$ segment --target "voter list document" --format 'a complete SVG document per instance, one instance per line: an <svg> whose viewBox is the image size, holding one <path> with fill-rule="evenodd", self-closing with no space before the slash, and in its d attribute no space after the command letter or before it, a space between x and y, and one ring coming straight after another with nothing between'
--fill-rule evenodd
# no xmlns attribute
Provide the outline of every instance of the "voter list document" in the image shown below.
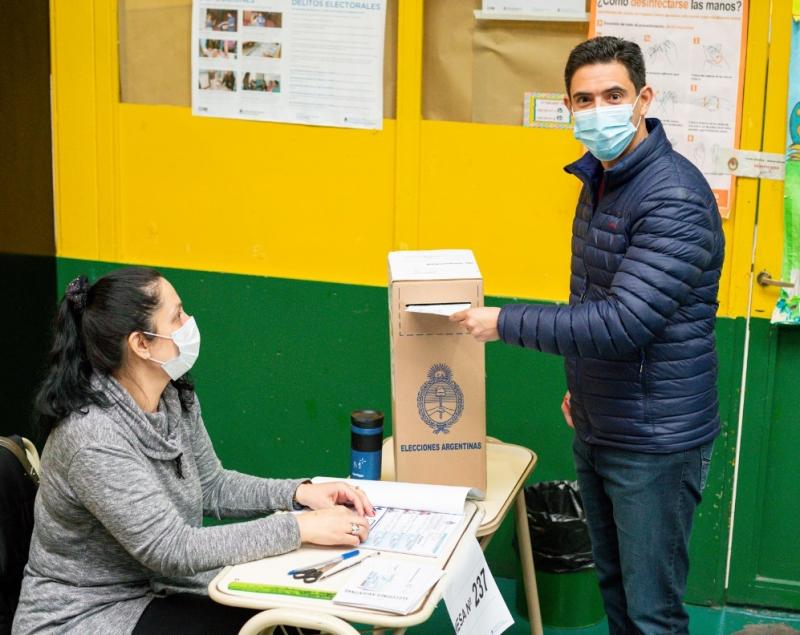
<svg viewBox="0 0 800 635"><path fill-rule="evenodd" d="M438 558L450 552L469 520L464 513L464 507L469 488L463 487L383 481L359 480L345 480L363 490L375 508L377 514L370 520L370 531L367 539L359 548ZM338 480L330 477L314 477L313 483L328 482Z"/></svg>
<svg viewBox="0 0 800 635"><path fill-rule="evenodd" d="M376 518L371 523L370 532L367 540L361 544L360 548L438 558L442 556L458 537L465 523L465 516L461 514L448 514L404 509L384 508L376 508Z"/></svg>

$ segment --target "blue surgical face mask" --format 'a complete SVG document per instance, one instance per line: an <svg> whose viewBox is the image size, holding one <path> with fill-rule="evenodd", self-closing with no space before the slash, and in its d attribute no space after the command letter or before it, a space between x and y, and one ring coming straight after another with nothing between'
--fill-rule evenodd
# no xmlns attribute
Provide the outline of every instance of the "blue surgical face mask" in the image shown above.
<svg viewBox="0 0 800 635"><path fill-rule="evenodd" d="M573 112L574 124L573 132L576 139L585 145L593 156L602 161L611 161L620 156L632 141L641 120L641 114L636 126L631 120L639 95L633 104L625 104L599 107Z"/></svg>

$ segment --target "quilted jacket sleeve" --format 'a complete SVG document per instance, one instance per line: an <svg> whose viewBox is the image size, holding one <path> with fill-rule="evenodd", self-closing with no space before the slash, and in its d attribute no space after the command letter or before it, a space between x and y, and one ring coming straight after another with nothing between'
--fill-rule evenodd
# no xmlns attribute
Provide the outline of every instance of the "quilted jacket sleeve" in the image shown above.
<svg viewBox="0 0 800 635"><path fill-rule="evenodd" d="M629 354L646 345L664 329L670 318L685 301L712 259L717 238L712 221L715 208L697 192L681 186L670 186L649 193L640 206L637 217L632 220L628 249L613 279L607 296L601 300L558 306L527 304L506 305L501 311L498 328L501 339L507 343L561 355L614 359Z"/></svg>

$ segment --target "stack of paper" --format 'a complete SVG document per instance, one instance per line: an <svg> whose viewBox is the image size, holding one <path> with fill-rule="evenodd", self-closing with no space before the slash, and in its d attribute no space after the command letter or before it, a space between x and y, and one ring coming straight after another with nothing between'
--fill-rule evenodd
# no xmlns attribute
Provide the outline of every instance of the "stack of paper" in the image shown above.
<svg viewBox="0 0 800 635"><path fill-rule="evenodd" d="M333 603L388 612L404 615L413 612L430 590L443 575L443 571L435 566L408 561L381 559L368 560L360 568L359 573L351 578L344 587L340 589L333 599Z"/></svg>
<svg viewBox="0 0 800 635"><path fill-rule="evenodd" d="M363 490L373 505L382 507L408 509L420 511L428 511L449 514L463 514L466 497L477 493L467 487L409 483L389 481L357 480L318 476L311 479L315 483L338 482L343 481Z"/></svg>

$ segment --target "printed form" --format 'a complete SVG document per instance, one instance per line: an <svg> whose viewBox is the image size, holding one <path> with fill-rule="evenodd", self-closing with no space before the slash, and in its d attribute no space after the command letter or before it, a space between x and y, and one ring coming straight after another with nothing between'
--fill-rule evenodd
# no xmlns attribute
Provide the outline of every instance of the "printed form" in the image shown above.
<svg viewBox="0 0 800 635"><path fill-rule="evenodd" d="M439 558L455 545L466 521L463 511L469 488L463 487L363 480L347 480L352 485L361 488L376 508L376 516L370 519L370 532L367 540L361 544L359 548ZM340 480L328 477L316 477L312 481L316 483Z"/></svg>
<svg viewBox="0 0 800 635"><path fill-rule="evenodd" d="M464 514L446 514L405 509L381 508L380 518L371 526L368 538L359 548L391 552L395 552L432 557L438 557L444 554L446 549L460 533L460 530L464 523Z"/></svg>
<svg viewBox="0 0 800 635"><path fill-rule="evenodd" d="M413 611L430 589L445 573L436 566L403 561L396 561L383 559L371 562L360 574L339 591L333 599L333 603L385 611L401 614L407 614Z"/></svg>

